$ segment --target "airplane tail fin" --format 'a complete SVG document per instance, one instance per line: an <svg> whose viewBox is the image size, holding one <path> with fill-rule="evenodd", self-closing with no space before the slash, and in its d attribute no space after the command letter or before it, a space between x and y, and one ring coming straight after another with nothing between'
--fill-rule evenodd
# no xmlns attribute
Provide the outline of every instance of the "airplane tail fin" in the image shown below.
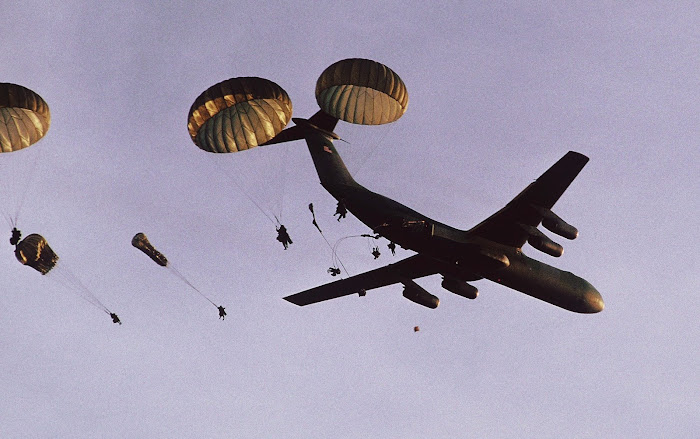
<svg viewBox="0 0 700 439"><path fill-rule="evenodd" d="M296 125L286 129L269 141L262 145L266 145L304 139L307 144L322 185L336 198L342 197L336 189L340 186L357 185L342 160L332 142L341 138L333 131L339 119L320 110L308 119L298 118L291 118Z"/></svg>
<svg viewBox="0 0 700 439"><path fill-rule="evenodd" d="M339 119L328 114L321 110L320 110L307 120L307 121L322 130L332 133Z"/></svg>

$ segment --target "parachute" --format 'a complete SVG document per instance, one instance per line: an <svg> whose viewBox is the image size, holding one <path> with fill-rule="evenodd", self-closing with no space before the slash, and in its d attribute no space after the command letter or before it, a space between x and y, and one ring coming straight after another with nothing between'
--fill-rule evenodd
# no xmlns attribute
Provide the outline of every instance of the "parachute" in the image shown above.
<svg viewBox="0 0 700 439"><path fill-rule="evenodd" d="M240 77L226 80L207 89L193 102L188 115L188 129L193 142L200 148L208 152L223 153L235 152L253 148L270 140L283 130L291 118L292 112L292 103L286 92L277 84L266 79L255 77Z"/></svg>
<svg viewBox="0 0 700 439"><path fill-rule="evenodd" d="M9 83L0 83L0 152L13 152L27 147L39 141L48 131L50 124L50 113L48 105L38 94L22 86Z"/></svg>
<svg viewBox="0 0 700 439"><path fill-rule="evenodd" d="M30 234L17 244L15 251L15 255L18 261L33 268L38 271L43 275L47 274L56 264L58 257L48 244L44 237L38 234Z"/></svg>
<svg viewBox="0 0 700 439"><path fill-rule="evenodd" d="M140 250L148 256L155 262L159 265L165 267L168 265L167 258L153 247L148 240L145 234L141 233L137 233L132 240L132 246Z"/></svg>
<svg viewBox="0 0 700 439"><path fill-rule="evenodd" d="M317 81L316 88L316 100L322 110L332 116L350 123L368 125L378 125L396 121L405 113L408 103L408 97L406 86L397 74L383 64L371 60L354 58L342 60L337 62L326 68Z"/></svg>

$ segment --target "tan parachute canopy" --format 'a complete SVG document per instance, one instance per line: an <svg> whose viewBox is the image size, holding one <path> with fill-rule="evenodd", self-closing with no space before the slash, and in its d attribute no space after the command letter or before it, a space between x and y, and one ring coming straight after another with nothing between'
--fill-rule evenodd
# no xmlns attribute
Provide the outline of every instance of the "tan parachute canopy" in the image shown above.
<svg viewBox="0 0 700 439"><path fill-rule="evenodd" d="M168 262L166 257L152 246L144 233L137 233L132 240L132 245L143 252L159 265L164 267L168 265Z"/></svg>
<svg viewBox="0 0 700 439"><path fill-rule="evenodd" d="M396 121L405 113L408 103L408 95L405 85L398 75L383 64L365 59L346 59L337 62L325 69L319 78L316 85L316 99L321 109L332 116L351 123L369 125L377 125Z"/></svg>
<svg viewBox="0 0 700 439"><path fill-rule="evenodd" d="M38 234L30 234L17 244L15 251L15 256L22 264L27 265L46 275L56 264L58 257L50 247L44 237Z"/></svg>
<svg viewBox="0 0 700 439"><path fill-rule="evenodd" d="M9 83L0 83L0 152L13 152L27 147L39 141L48 131L50 124L50 113L48 105L38 94L22 86Z"/></svg>
<svg viewBox="0 0 700 439"><path fill-rule="evenodd" d="M277 84L266 79L255 77L241 77L226 80L211 87L201 94L191 106L188 116L188 129L193 142L200 148L208 152L225 153L250 149L266 142L282 131L292 117L292 103L286 92Z"/></svg>

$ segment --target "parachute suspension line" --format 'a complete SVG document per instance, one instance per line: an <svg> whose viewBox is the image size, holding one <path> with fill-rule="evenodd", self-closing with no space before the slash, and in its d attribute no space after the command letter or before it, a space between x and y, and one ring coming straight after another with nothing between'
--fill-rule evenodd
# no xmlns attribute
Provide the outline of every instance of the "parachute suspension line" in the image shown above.
<svg viewBox="0 0 700 439"><path fill-rule="evenodd" d="M340 243L347 239L352 238L363 237L368 236L370 235L363 234L361 235L351 235L338 239L332 249L333 259L335 265L337 265L336 262L337 261L346 273L346 275L350 276L348 271L342 263L339 258L337 249L338 249Z"/></svg>
<svg viewBox="0 0 700 439"><path fill-rule="evenodd" d="M321 235L326 243L330 249L332 253L332 256L333 266L338 267L338 264L344 270L347 276L350 276L348 271L338 256L334 248L327 239L323 233L319 228L319 232L321 232Z"/></svg>
<svg viewBox="0 0 700 439"><path fill-rule="evenodd" d="M276 226L276 225L280 223L278 219L276 223L272 218L254 199L247 191L243 190L242 191L243 193L267 219Z"/></svg>
<svg viewBox="0 0 700 439"><path fill-rule="evenodd" d="M342 262L335 252L333 247L325 236L321 229L316 221L315 213L313 207L313 203L309 203L309 209L312 214L313 220L313 224L319 232L329 248L332 253L332 265L334 268L338 268L338 266L342 267L348 277L350 275Z"/></svg>
<svg viewBox="0 0 700 439"><path fill-rule="evenodd" d="M336 261L340 263L347 275L349 276L349 273L340 260L338 254L338 248L341 242L347 239L352 238L363 238L361 237L367 238L366 242L370 251L374 251L374 247L372 244L371 239L379 239L378 235L361 234L359 235L351 235L338 239L333 247L332 253L333 251L334 265Z"/></svg>
<svg viewBox="0 0 700 439"><path fill-rule="evenodd" d="M0 179L2 187L2 194L4 195L2 205L2 212L10 228L14 228L16 225L15 217L14 213L16 212L16 199L14 179L14 172L10 169L9 176L4 167L6 166L0 166L0 169L5 178Z"/></svg>
<svg viewBox="0 0 700 439"><path fill-rule="evenodd" d="M276 224L273 219L248 192L245 188L241 186L237 186L240 190L253 205L275 226L279 223L279 219ZM236 184L236 183L229 173L225 171L222 167L221 163L217 160L212 160L219 169L220 173L226 176L231 183Z"/></svg>
<svg viewBox="0 0 700 439"><path fill-rule="evenodd" d="M41 157L42 149L34 148L28 151L23 150L14 152L14 156L6 157L9 161L7 168L7 176L2 179L4 188L3 192L7 195L6 204L3 208L9 224L12 227L16 227L21 211L26 200L29 189L33 187L33 183L36 177ZM33 156L30 160L24 161L19 159L29 155Z"/></svg>
<svg viewBox="0 0 700 439"><path fill-rule="evenodd" d="M168 263L167 268L168 268L177 276L189 286L198 293L215 307L218 308L218 306L208 297L198 289L185 278L176 268L171 265L173 264Z"/></svg>
<svg viewBox="0 0 700 439"><path fill-rule="evenodd" d="M10 228L14 228L16 225L13 219L9 213L3 212L3 216L5 217L6 221Z"/></svg>
<svg viewBox="0 0 700 439"><path fill-rule="evenodd" d="M280 172L281 176L281 182L278 189L279 189L278 215L276 215L276 219L279 218L278 221L281 225L281 221L284 209L284 203L285 199L287 178L288 172L288 168L287 164L289 153L289 146L281 146L284 151L281 155L282 159L278 166L282 168Z"/></svg>
<svg viewBox="0 0 700 439"><path fill-rule="evenodd" d="M86 302L107 313L107 314L111 314L111 312L76 276L66 267L64 262L62 261L60 266L55 267L47 274L50 276L55 277L57 281L69 289Z"/></svg>
<svg viewBox="0 0 700 439"><path fill-rule="evenodd" d="M9 227L11 228L15 227L12 217L11 213L7 211L7 207L3 201L2 211L3 215ZM2 181L2 186L3 186L2 190L3 194L10 194L12 190L8 183L6 183L7 178L2 178L0 181ZM0 160L0 172L1 170L3 175L7 174L3 168L5 167ZM8 199L8 205L10 204Z"/></svg>
<svg viewBox="0 0 700 439"><path fill-rule="evenodd" d="M333 260L334 264L333 265L337 267L339 265L343 270L346 274L346 276L350 277L350 275L347 269L342 262L340 258L336 252L333 252Z"/></svg>
<svg viewBox="0 0 700 439"><path fill-rule="evenodd" d="M36 153L33 161L29 170L29 178L27 182L22 185L22 191L21 191L13 223L14 228L17 224L19 217L21 211L27 196L28 189L32 186L35 179L40 162L40 160L43 149L38 149Z"/></svg>

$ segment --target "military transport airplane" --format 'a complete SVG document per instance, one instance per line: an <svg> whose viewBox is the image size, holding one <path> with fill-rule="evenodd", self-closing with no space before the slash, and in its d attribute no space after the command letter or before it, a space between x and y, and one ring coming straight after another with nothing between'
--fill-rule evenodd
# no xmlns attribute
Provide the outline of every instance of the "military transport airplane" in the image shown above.
<svg viewBox="0 0 700 439"><path fill-rule="evenodd" d="M477 298L478 290L467 282L485 278L562 308L579 313L597 313L604 309L604 302L598 291L587 281L577 276L525 256L521 250L526 242L535 248L552 256L560 257L564 249L536 228L541 224L547 229L567 239L575 239L579 232L550 210L588 161L588 157L576 152L569 152L502 209L471 229L465 231L437 222L395 201L365 188L353 179L332 143L339 138L333 131L339 119L320 111L309 119L293 118L295 126L287 128L267 144L305 139L323 187L336 199L343 202L348 210L377 234L417 254L393 264L285 297L289 302L302 306L356 293L363 295L369 290L397 283L404 285L403 297L429 308L437 308L440 300L415 283L414 279L436 274L443 275L442 287L458 295L471 299Z"/></svg>

